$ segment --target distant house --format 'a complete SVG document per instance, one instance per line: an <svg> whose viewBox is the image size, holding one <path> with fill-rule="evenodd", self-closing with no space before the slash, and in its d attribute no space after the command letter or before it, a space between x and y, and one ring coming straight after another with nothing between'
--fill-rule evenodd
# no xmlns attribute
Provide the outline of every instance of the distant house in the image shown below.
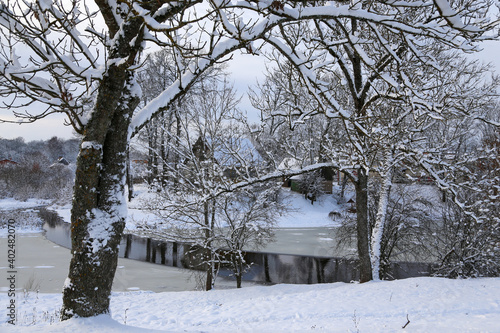
<svg viewBox="0 0 500 333"><path fill-rule="evenodd" d="M56 162L51 165L50 164L50 168L52 168L64 166L69 166L70 164L64 157L60 156Z"/></svg>
<svg viewBox="0 0 500 333"><path fill-rule="evenodd" d="M57 180L58 179L62 181L67 181L71 179L74 179L75 175L76 167L75 169L75 164L69 163L64 157L60 156L57 161L50 165L49 168L50 172L57 176Z"/></svg>
<svg viewBox="0 0 500 333"><path fill-rule="evenodd" d="M217 143L214 153L210 150L215 145L211 138L204 138L200 136L192 147L193 156L199 161L205 161L212 157L223 169L223 176L234 181L239 179L241 173L249 172L251 175L255 175L255 166L263 161L261 155L259 154L250 140L246 138L225 137L222 141L225 143ZM185 164L192 163L186 159Z"/></svg>
<svg viewBox="0 0 500 333"><path fill-rule="evenodd" d="M2 159L4 160L0 160L0 166L13 166L18 164L18 163L13 161L9 159Z"/></svg>
<svg viewBox="0 0 500 333"><path fill-rule="evenodd" d="M349 205L348 212L352 213L356 213L356 204L355 197L350 198L347 202Z"/></svg>
<svg viewBox="0 0 500 333"><path fill-rule="evenodd" d="M57 163L62 164L67 166L68 164L69 166L69 163L65 158L61 156L58 160Z"/></svg>

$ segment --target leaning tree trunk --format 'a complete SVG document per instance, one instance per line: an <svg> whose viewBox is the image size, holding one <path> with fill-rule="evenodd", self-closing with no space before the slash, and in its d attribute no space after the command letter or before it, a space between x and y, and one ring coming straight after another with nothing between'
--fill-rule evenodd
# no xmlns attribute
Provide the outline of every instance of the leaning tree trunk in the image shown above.
<svg viewBox="0 0 500 333"><path fill-rule="evenodd" d="M355 184L356 196L357 231L357 242L359 262L360 278L361 283L372 280L372 271L370 258L369 235L368 204L368 176L365 169L360 168L358 171L358 179Z"/></svg>
<svg viewBox="0 0 500 333"><path fill-rule="evenodd" d="M77 161L77 165L71 219L72 258L70 264L69 273L63 289L63 305L61 316L63 320L73 317L89 317L109 313L109 300L113 280L117 264L119 245L125 224L126 212L125 187L127 146L128 142L128 128L132 113L139 100L131 93L130 84L134 82L133 75L125 70L112 66L103 79L92 117L87 125Z"/></svg>

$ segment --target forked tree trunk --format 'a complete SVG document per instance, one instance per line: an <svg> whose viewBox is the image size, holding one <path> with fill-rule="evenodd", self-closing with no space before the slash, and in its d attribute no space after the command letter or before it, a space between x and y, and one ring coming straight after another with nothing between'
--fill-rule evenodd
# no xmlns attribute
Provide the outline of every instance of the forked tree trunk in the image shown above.
<svg viewBox="0 0 500 333"><path fill-rule="evenodd" d="M118 249L125 223L126 213L125 187L127 146L128 142L128 128L132 113L137 104L137 98L132 94L126 83L133 82L132 74L114 67L110 69L103 81L92 117L89 121L78 156L71 219L72 258L70 264L69 273L63 289L63 306L61 314L62 321L73 317L88 317L109 313L109 298L118 260Z"/></svg>

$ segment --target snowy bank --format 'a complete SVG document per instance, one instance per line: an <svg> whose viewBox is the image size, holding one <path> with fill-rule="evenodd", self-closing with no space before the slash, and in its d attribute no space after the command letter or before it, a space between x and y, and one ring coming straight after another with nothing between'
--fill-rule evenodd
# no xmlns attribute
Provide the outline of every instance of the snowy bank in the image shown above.
<svg viewBox="0 0 500 333"><path fill-rule="evenodd" d="M488 278L464 280L451 280L440 278L413 278L403 280L350 284L342 283L311 285L291 285L259 286L228 290L159 293L139 292L113 293L111 303L112 319L103 316L91 319L78 319L63 323L53 322L61 305L61 294L40 294L18 303L18 326L14 327L5 323L0 324L0 331L4 332L147 332L151 330L161 330L169 332L233 332L237 331L252 332L279 332L302 331L351 332L500 332L500 278ZM7 294L1 293L0 304L8 304ZM6 310L2 305L3 319Z"/></svg>
<svg viewBox="0 0 500 333"><path fill-rule="evenodd" d="M329 217L329 213L333 211L340 211L346 208L341 205L340 206L332 195L323 195L312 205L310 200L306 200L302 194L292 192L288 189L283 189L283 193L286 197L286 201L289 208L286 214L278 218L276 228L300 228L323 227L335 227L339 225ZM142 208L143 204L142 202L152 198L152 194L141 188L137 195L128 205L128 216L125 228L131 231L137 229L137 225L147 224L151 226L161 223L161 218L157 216L153 213ZM62 217L65 222L70 223L70 216L71 204L64 206L52 206L48 208L55 211Z"/></svg>
<svg viewBox="0 0 500 333"><path fill-rule="evenodd" d="M48 204L50 204L50 200L36 199L32 198L25 201L15 200L17 199L11 198L2 198L4 199L0 199L0 210L3 211L22 209L34 208L47 205Z"/></svg>
<svg viewBox="0 0 500 333"><path fill-rule="evenodd" d="M38 215L36 209L49 203L47 200L31 199L25 201L21 201L10 198L5 198L0 200L0 238L7 237L8 232L7 223L8 221L12 222L12 225L16 234L23 234L38 233L42 231L43 222Z"/></svg>

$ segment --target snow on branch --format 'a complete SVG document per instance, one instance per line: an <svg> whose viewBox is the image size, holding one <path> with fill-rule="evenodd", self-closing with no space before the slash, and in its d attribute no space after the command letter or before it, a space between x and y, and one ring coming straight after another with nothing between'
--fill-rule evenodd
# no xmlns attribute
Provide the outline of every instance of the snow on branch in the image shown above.
<svg viewBox="0 0 500 333"><path fill-rule="evenodd" d="M452 8L448 0L434 0L434 3L441 16L447 21L449 25L455 29L465 31L471 33L477 33L481 32L481 28L471 25L465 24L462 20L462 16L456 11Z"/></svg>
<svg viewBox="0 0 500 333"><path fill-rule="evenodd" d="M329 168L340 169L340 168L337 164L329 162L325 162L323 163L318 163L307 166L303 168L297 169L283 169L272 172L261 177L251 178L245 180L232 185L228 188L221 191L220 194L237 190L248 186L254 184L266 182L270 180L277 179L284 177L290 177L307 173L325 168Z"/></svg>
<svg viewBox="0 0 500 333"><path fill-rule="evenodd" d="M100 42L95 36L82 34L80 27L85 24L91 24L95 18L95 14L86 9L83 13L76 2L70 4L60 2L43 1L36 3L18 3L0 4L0 33L5 41L0 51L0 79L1 83L0 95L8 98L7 104L18 118L31 122L56 112L66 113L70 122L77 132L81 131L84 121L83 116L83 107L88 101L94 83L102 77L103 68L99 63L99 48ZM21 112L15 111L32 105L38 105L37 114L26 111ZM45 106L45 111L39 111Z"/></svg>

